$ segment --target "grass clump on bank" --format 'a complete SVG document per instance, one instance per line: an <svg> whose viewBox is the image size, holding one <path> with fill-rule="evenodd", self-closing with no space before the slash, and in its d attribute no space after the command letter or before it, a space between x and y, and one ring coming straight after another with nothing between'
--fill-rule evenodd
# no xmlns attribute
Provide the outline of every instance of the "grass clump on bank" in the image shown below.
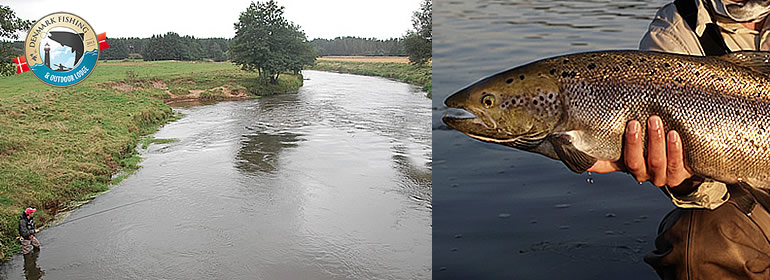
<svg viewBox="0 0 770 280"><path fill-rule="evenodd" d="M18 234L18 216L25 207L37 207L36 218L38 227L46 225L59 212L108 189L110 185L119 182L139 167L140 157L135 147L173 140L140 137L153 133L161 125L176 118L168 103L178 92L180 98L205 98L230 97L234 91L246 97L296 91L302 83L302 76L284 75L278 85L262 86L257 83L257 74L242 71L233 64L165 61L157 62L100 62L88 79L72 87L62 88L51 87L38 80L32 72L0 78L0 243L7 258L20 249L19 242L14 239Z"/></svg>
<svg viewBox="0 0 770 280"><path fill-rule="evenodd" d="M313 70L329 71L362 75L383 77L400 81L422 87L423 91L427 92L430 99L432 96L432 66L418 66L406 63L382 62L337 61L335 60L317 60L316 65L309 68Z"/></svg>

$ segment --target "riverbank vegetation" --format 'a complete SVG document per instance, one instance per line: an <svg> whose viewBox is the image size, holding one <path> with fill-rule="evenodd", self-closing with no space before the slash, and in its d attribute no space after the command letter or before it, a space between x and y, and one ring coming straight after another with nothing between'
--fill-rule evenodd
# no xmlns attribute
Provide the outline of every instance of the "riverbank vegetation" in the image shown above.
<svg viewBox="0 0 770 280"><path fill-rule="evenodd" d="M239 67L229 63L215 63L164 61L158 62L126 61L122 62L100 62L88 79L72 87L57 88L41 83L31 72L0 78L0 180L0 240L7 257L20 246L14 239L18 234L18 216L25 207L35 207L38 226L46 225L59 213L108 189L111 184L125 177L127 173L119 171L138 168L139 157L136 151L137 146L170 140L147 139L141 141L141 136L154 132L157 128L175 117L169 105L165 103L183 99L203 99L250 98L254 96L296 91L303 82L300 75L283 74L276 85L265 86L257 83L258 77L256 73L241 71Z"/></svg>
<svg viewBox="0 0 770 280"><path fill-rule="evenodd" d="M383 77L404 82L421 87L423 91L428 93L427 98L432 98L432 67L428 65L421 66L407 63L391 62L370 62L363 58L359 58L354 61L350 59L340 58L330 58L326 59L319 59L314 66L310 67L310 69L322 71L330 71L334 72Z"/></svg>

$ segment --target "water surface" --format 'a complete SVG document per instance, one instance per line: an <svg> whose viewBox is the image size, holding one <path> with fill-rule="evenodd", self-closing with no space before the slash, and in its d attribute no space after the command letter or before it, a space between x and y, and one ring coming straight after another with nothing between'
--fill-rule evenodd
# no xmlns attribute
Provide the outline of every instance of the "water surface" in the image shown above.
<svg viewBox="0 0 770 280"><path fill-rule="evenodd" d="M452 92L485 76L546 57L585 51L615 49L636 49L656 10L669 1L662 0L650 1L515 1L501 0L453 1L436 1L434 13L434 70L433 130L435 165L433 259L434 277L438 279L657 279L655 273L641 258L652 249L659 220L674 206L663 194L649 183L640 185L628 174L580 175L572 173L561 163L539 155L474 140L443 125L440 119L447 111L442 101Z"/></svg>
<svg viewBox="0 0 770 280"><path fill-rule="evenodd" d="M431 139L429 102L424 93L412 86L380 78L311 71L305 71L305 84L297 94L286 94L254 100L177 108L183 118L162 128L154 137L178 139L172 143L150 145L144 156L143 167L109 192L76 210L58 226L46 230L37 235L44 247L36 258L18 256L2 267L2 279L23 279L26 272L31 278L56 279L425 279L431 277Z"/></svg>

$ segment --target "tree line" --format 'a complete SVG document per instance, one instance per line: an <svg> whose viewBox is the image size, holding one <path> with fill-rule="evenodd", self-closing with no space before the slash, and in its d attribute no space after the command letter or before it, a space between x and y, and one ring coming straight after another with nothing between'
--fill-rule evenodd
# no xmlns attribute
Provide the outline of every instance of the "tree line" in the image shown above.
<svg viewBox="0 0 770 280"><path fill-rule="evenodd" d="M192 36L181 36L171 31L162 35L154 35L149 38L107 38L111 48L100 51L100 59L107 60L139 59L150 60L202 60L209 59L215 61L225 61L233 59L228 51L233 39L219 38L196 38ZM373 38L363 38L347 36L331 39L320 38L309 41L318 56L406 56L403 39L399 38L393 38L385 40ZM153 46L146 49L145 46Z"/></svg>
<svg viewBox="0 0 770 280"><path fill-rule="evenodd" d="M148 38L109 38L107 40L111 47L100 51L100 59L105 60L140 59L151 61L160 60L179 60L186 61L203 60L207 59L215 61L225 61L229 59L226 53L230 43L230 39L220 38L196 38L192 36L181 36L173 31L162 35L154 35Z"/></svg>
<svg viewBox="0 0 770 280"><path fill-rule="evenodd" d="M399 38L394 38L383 40L372 38L363 38L347 36L331 39L316 39L309 41L320 56L403 56L407 55L403 46L403 41Z"/></svg>

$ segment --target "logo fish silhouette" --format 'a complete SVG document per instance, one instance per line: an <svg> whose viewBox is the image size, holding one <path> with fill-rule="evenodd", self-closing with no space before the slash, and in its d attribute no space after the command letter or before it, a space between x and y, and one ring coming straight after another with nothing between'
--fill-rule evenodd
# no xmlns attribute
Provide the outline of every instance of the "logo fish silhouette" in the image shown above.
<svg viewBox="0 0 770 280"><path fill-rule="evenodd" d="M73 67L78 64L78 63L82 57L84 50L83 37L84 33L74 33L63 31L50 31L48 37L62 45L70 47L75 54L75 60L73 64Z"/></svg>

